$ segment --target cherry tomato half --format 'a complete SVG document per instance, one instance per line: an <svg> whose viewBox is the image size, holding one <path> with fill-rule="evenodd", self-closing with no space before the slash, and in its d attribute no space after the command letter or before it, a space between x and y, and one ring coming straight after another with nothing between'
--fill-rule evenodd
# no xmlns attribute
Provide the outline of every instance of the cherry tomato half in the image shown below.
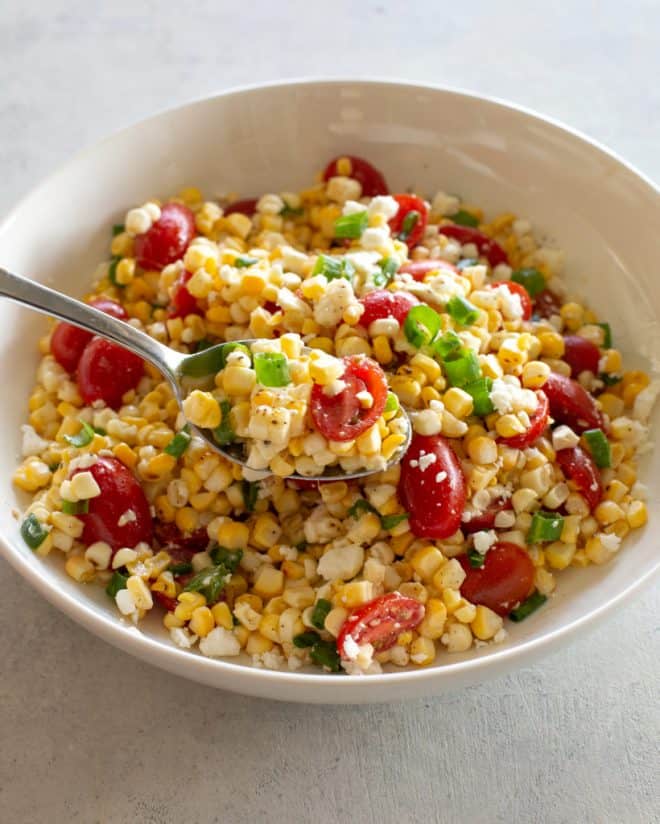
<svg viewBox="0 0 660 824"><path fill-rule="evenodd" d="M177 599L167 595L163 592L152 590L152 596L155 602L159 604L168 612L173 612L178 605Z"/></svg>
<svg viewBox="0 0 660 824"><path fill-rule="evenodd" d="M493 289L502 286L506 287L512 295L517 295L520 299L522 310L522 320L529 320L532 315L532 300L527 290L522 285L512 281L499 281L487 284L485 288Z"/></svg>
<svg viewBox="0 0 660 824"><path fill-rule="evenodd" d="M345 155L333 159L326 167L323 173L323 180L327 182L331 178L340 175L337 166L337 162L341 159L346 158L350 161L351 167L351 171L347 176L358 181L362 187L362 196L369 197L373 197L379 195L387 195L389 191L387 184L382 174L373 166L368 161L356 156Z"/></svg>
<svg viewBox="0 0 660 824"><path fill-rule="evenodd" d="M536 409L530 419L530 425L526 432L510 437L503 438L498 438L498 442L517 449L524 449L528 447L542 435L549 423L549 411L550 405L547 397L541 389L536 392L538 404Z"/></svg>
<svg viewBox="0 0 660 824"><path fill-rule="evenodd" d="M498 243L490 238L482 232L472 227L463 226L454 224L446 224L439 227L439 233L451 238L455 239L463 245L472 243L476 246L480 256L485 257L492 269L501 263L508 263L508 258L506 253Z"/></svg>
<svg viewBox="0 0 660 824"><path fill-rule="evenodd" d="M438 259L432 260L409 261L399 268L398 272L410 274L415 281L424 281L428 273L439 271L448 271L454 274L458 274L458 269L446 260Z"/></svg>
<svg viewBox="0 0 660 824"><path fill-rule="evenodd" d="M170 311L169 316L173 318L180 317L185 317L191 314L202 314L197 304L197 300L191 294L187 288L186 285L192 276L192 272L184 271L179 277L174 288L171 300L172 307Z"/></svg>
<svg viewBox="0 0 660 824"><path fill-rule="evenodd" d="M348 636L358 645L371 644L378 653L393 647L402 632L416 628L422 622L426 608L418 601L393 591L368 602L356 609L345 621L340 631L337 641L337 646L340 656L344 659L348 658L345 648Z"/></svg>
<svg viewBox="0 0 660 824"><path fill-rule="evenodd" d="M578 335L566 335L564 338L565 350L563 358L571 367L571 376L576 379L583 371L589 371L594 374L598 373L600 354L599 348L592 342Z"/></svg>
<svg viewBox="0 0 660 824"><path fill-rule="evenodd" d="M98 457L98 461L87 469L76 470L73 475L83 471L90 471L101 490L100 495L89 500L89 512L78 516L84 525L82 537L83 542L88 545L98 541L104 541L115 551L122 547L133 547L141 541L150 542L152 537L152 520L147 499L140 484L130 470L117 459L109 457ZM125 518L127 512L132 512L134 516L131 520ZM118 525L120 520L127 520L122 526Z"/></svg>
<svg viewBox="0 0 660 824"><path fill-rule="evenodd" d="M410 249L419 244L423 237L428 220L428 207L422 199L414 195L404 194L393 195L399 205L399 209L397 213L389 222L392 236L404 240ZM407 226L407 221L412 221L411 227Z"/></svg>
<svg viewBox="0 0 660 824"><path fill-rule="evenodd" d="M533 591L535 568L527 552L516 544L505 542L498 542L486 553L483 568L472 568L466 555L458 558L467 576L460 588L461 595L475 605L483 605L500 615L505 616L520 602L526 599Z"/></svg>
<svg viewBox="0 0 660 824"><path fill-rule="evenodd" d="M123 395L130 390L136 388L143 375L143 362L138 356L124 348L101 337L95 337L85 348L78 364L77 382L82 398L86 404L91 404L95 401L102 400L110 407L116 409L121 406Z"/></svg>
<svg viewBox="0 0 660 824"><path fill-rule="evenodd" d="M546 289L536 295L534 299L534 308L535 314L542 318L548 318L559 314L562 303L561 299L551 290Z"/></svg>
<svg viewBox="0 0 660 824"><path fill-rule="evenodd" d="M414 435L411 444L402 461L398 492L399 500L409 514L409 526L414 535L423 538L442 539L454 534L460 527L466 499L465 479L457 457L446 439L439 435L430 436ZM429 463L429 456L434 456L434 460Z"/></svg>
<svg viewBox="0 0 660 824"><path fill-rule="evenodd" d="M75 372L79 361L86 346L93 339L93 334L85 330L68 323L58 323L51 336L50 348L55 360L70 373ZM126 320L128 316L123 307L114 301L107 298L99 297L90 301L90 305L120 320Z"/></svg>
<svg viewBox="0 0 660 824"><path fill-rule="evenodd" d="M240 213L252 218L256 211L257 199L252 198L250 199L245 199L236 201L228 205L224 210L224 215L226 216L235 213Z"/></svg>
<svg viewBox="0 0 660 824"><path fill-rule="evenodd" d="M159 220L155 222L147 232L136 237L134 243L134 252L138 263L142 268L159 270L181 258L195 235L195 224L193 212L184 205L176 203L168 203L163 206Z"/></svg>
<svg viewBox="0 0 660 824"><path fill-rule="evenodd" d="M551 373L543 387L543 391L548 398L552 417L558 422L570 426L575 432L579 433L592 428L604 428L603 418L596 405L594 398L576 381L563 375Z"/></svg>
<svg viewBox="0 0 660 824"><path fill-rule="evenodd" d="M591 456L579 446L560 450L556 454L556 459L565 476L575 484L579 492L585 499L592 510L600 503L603 493L600 473Z"/></svg>
<svg viewBox="0 0 660 824"><path fill-rule="evenodd" d="M312 389L310 406L312 419L317 430L330 440L343 441L353 440L366 431L378 420L384 410L388 391L386 377L380 366L374 361L364 356L357 355L344 358L345 371L341 379L347 386L335 396L327 395L321 385L315 383ZM371 394L373 401L371 408L363 408L356 394L366 390Z"/></svg>
<svg viewBox="0 0 660 824"><path fill-rule="evenodd" d="M462 521L461 528L464 534L472 534L476 532L491 529L495 526L495 522L497 515L501 512L511 510L512 506L511 498L499 498L492 502L487 509L480 513L475 515L468 521Z"/></svg>
<svg viewBox="0 0 660 824"><path fill-rule="evenodd" d="M395 318L399 324L403 324L410 309L419 302L415 296L407 292L402 291L392 292L387 290L377 289L366 294L360 301L365 309L360 319L360 325L368 329L369 325L376 320L387 318Z"/></svg>

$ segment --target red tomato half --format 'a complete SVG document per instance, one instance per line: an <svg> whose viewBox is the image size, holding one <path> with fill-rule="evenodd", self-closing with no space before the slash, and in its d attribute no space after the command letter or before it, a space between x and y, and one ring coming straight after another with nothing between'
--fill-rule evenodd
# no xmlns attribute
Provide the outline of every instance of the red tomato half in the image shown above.
<svg viewBox="0 0 660 824"><path fill-rule="evenodd" d="M426 610L419 601L402 595L396 592L392 592L379 597L357 608L346 620L342 627L337 640L337 647L340 655L344 660L348 658L345 647L348 636L358 645L371 644L377 652L381 652L394 646L398 637L402 632L416 628L422 621Z"/></svg>
<svg viewBox="0 0 660 824"><path fill-rule="evenodd" d="M550 408L550 412L555 421L569 425L577 434L592 428L604 428L604 422L601 414L597 407L594 399L577 381L556 373L551 373L543 387L543 391L548 397Z"/></svg>
<svg viewBox="0 0 660 824"><path fill-rule="evenodd" d="M535 314L542 318L549 318L554 315L558 315L562 304L561 300L555 293L548 289L546 289L536 295L534 299L534 306Z"/></svg>
<svg viewBox="0 0 660 824"><path fill-rule="evenodd" d="M197 304L196 300L187 289L186 285L192 276L192 272L184 271L178 279L173 292L171 301L172 307L170 311L169 316L173 318L178 317L185 317L191 314L202 314Z"/></svg>
<svg viewBox="0 0 660 824"><path fill-rule="evenodd" d="M462 596L475 605L483 605L504 617L518 604L530 595L534 586L534 566L527 552L516 544L505 542L498 542L486 553L483 568L472 568L466 555L458 559L467 575L460 589Z"/></svg>
<svg viewBox="0 0 660 824"><path fill-rule="evenodd" d="M167 595L163 592L152 590L152 596L155 602L159 604L167 611L172 612L177 608L178 602L176 598Z"/></svg>
<svg viewBox="0 0 660 824"><path fill-rule="evenodd" d="M115 551L122 547L132 548L141 541L150 542L152 537L152 521L148 502L140 484L130 470L117 459L108 457L99 457L96 463L88 468L75 471L73 475L83 471L88 471L92 474L101 490L101 494L89 500L89 512L78 516L84 524L82 539L85 544L89 545L98 541L105 541ZM134 519L119 527L118 521L129 511L133 511Z"/></svg>
<svg viewBox="0 0 660 824"><path fill-rule="evenodd" d="M160 219L155 222L147 232L136 237L134 243L135 256L138 263L142 268L159 270L181 258L195 235L195 224L193 212L182 204L174 203L168 203L162 207Z"/></svg>
<svg viewBox="0 0 660 824"><path fill-rule="evenodd" d="M378 420L384 410L388 391L386 377L380 366L374 361L364 356L357 355L344 358L345 371L341 379L347 386L336 396L329 396L319 384L313 384L310 407L315 428L329 440L344 441L353 440L366 431ZM356 396L359 392L367 390L373 398L373 405L367 409L362 406Z"/></svg>
<svg viewBox="0 0 660 824"><path fill-rule="evenodd" d="M189 535L184 535L175 524L156 521L154 525L154 537L163 549L167 551L175 562L189 561L192 555L206 550L210 541L206 528L197 529Z"/></svg>
<svg viewBox="0 0 660 824"><path fill-rule="evenodd" d="M499 281L488 284L484 287L493 289L502 286L506 287L512 295L517 295L520 299L522 310L522 320L529 320L532 315L532 301L530 296L526 289L522 285L512 281Z"/></svg>
<svg viewBox="0 0 660 824"><path fill-rule="evenodd" d="M419 244L424 235L428 219L428 207L422 199L414 195L404 194L393 195L400 207L397 213L389 222L392 236L405 241L410 249ZM406 228L406 220L409 214L414 221L411 228ZM410 213L415 213L419 216L416 217Z"/></svg>
<svg viewBox="0 0 660 824"><path fill-rule="evenodd" d="M127 391L136 388L143 375L143 362L138 356L118 345L100 337L94 337L86 347L79 361L77 379L79 389L85 404L91 404L97 400L103 400L106 405L115 409L121 406L122 397Z"/></svg>
<svg viewBox="0 0 660 824"><path fill-rule="evenodd" d="M257 199L244 199L233 202L224 209L224 215L226 216L235 213L240 213L250 217L252 217L256 211Z"/></svg>
<svg viewBox="0 0 660 824"><path fill-rule="evenodd" d="M508 258L506 253L498 243L490 238L482 232L472 227L450 224L439 226L439 233L451 238L455 239L463 245L472 243L476 246L480 256L485 257L492 268L502 263L508 263Z"/></svg>
<svg viewBox="0 0 660 824"><path fill-rule="evenodd" d="M409 514L410 530L419 538L442 539L454 534L460 527L466 499L465 479L459 461L447 440L440 435L430 436L414 435L411 444L402 461L398 492L399 500ZM419 460L432 454L436 459L422 470Z"/></svg>
<svg viewBox="0 0 660 824"><path fill-rule="evenodd" d="M576 379L583 371L589 371L594 374L598 373L600 354L599 348L592 342L578 335L568 335L564 337L565 349L563 359L571 366L571 376Z"/></svg>
<svg viewBox="0 0 660 824"><path fill-rule="evenodd" d="M424 281L427 274L438 271L448 271L454 274L459 274L459 269L447 261L440 259L428 260L411 261L404 264L398 271L402 273L410 274L415 281Z"/></svg>
<svg viewBox="0 0 660 824"><path fill-rule="evenodd" d="M351 171L347 176L358 181L362 187L362 196L369 197L380 195L387 195L389 191L387 184L382 174L373 166L368 161L356 156L345 155L334 159L328 164L323 173L323 180L327 182L331 177L340 176L337 167L337 161L345 157L351 162Z"/></svg>
<svg viewBox="0 0 660 824"><path fill-rule="evenodd" d="M542 435L549 423L549 402L547 397L542 390L538 390L536 394L538 402L537 407L530 419L530 425L527 431L518 435L506 438L498 438L498 442L517 449L524 449L528 447Z"/></svg>
<svg viewBox="0 0 660 824"><path fill-rule="evenodd" d="M556 454L556 459L565 476L575 484L578 490L588 503L592 511L600 502L603 494L600 473L591 456L579 446L560 450Z"/></svg>
<svg viewBox="0 0 660 824"><path fill-rule="evenodd" d="M55 360L70 373L75 372L79 361L86 346L92 339L92 333L68 323L58 323L51 336L50 348ZM90 305L109 315L121 320L126 320L128 316L123 307L114 301L107 298L99 297L90 301Z"/></svg>
<svg viewBox="0 0 660 824"><path fill-rule="evenodd" d="M378 289L366 294L360 301L364 307L364 312L360 319L360 324L367 329L373 321L390 317L396 319L402 326L410 309L419 302L415 296L407 292L401 291L393 292L386 290Z"/></svg>
<svg viewBox="0 0 660 824"><path fill-rule="evenodd" d="M499 498L491 503L485 511L475 515L468 521L462 521L461 528L464 534L472 534L479 531L492 529L495 525L496 518L499 513L505 511L512 509L512 503L510 498L505 499Z"/></svg>

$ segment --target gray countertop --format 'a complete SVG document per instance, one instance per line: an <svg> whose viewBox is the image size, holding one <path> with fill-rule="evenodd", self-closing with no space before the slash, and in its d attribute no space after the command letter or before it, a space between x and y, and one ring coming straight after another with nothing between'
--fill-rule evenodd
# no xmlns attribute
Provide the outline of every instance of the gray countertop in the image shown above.
<svg viewBox="0 0 660 824"><path fill-rule="evenodd" d="M336 708L280 704L214 691L156 670L95 639L42 600L0 560L2 638L0 692L0 819L9 822L337 822L569 822L645 824L660 817L658 774L658 588L644 591L587 637L536 666L468 690L406 704ZM411 4L363 1L230 3L212 0L183 3L4 0L0 4L0 123L0 213L78 148L155 110L234 85L304 75L379 76L448 84L505 98L557 117L610 146L655 179L660 179L660 6L653 0L572 4L570 14L545 2L473 2L447 6L426 0Z"/></svg>

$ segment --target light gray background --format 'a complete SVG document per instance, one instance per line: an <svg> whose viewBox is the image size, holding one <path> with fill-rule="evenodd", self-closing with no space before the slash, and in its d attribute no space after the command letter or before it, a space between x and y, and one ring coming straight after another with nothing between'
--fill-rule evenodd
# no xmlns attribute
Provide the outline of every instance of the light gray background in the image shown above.
<svg viewBox="0 0 660 824"><path fill-rule="evenodd" d="M645 592L588 637L537 666L470 690L403 705L342 708L297 706L250 699L201 687L151 668L93 638L38 597L4 562L0 562L0 660L0 820L6 822L334 822L545 822L645 824L659 819L658 760L658 588ZM367 0L316 2L197 0L193 3L0 0L0 212L80 147L158 109L237 84L306 75L380 76L450 84L512 100L557 117L611 146L653 178L660 179L660 5L653 1L577 3L561 14L548 2L374 2Z"/></svg>

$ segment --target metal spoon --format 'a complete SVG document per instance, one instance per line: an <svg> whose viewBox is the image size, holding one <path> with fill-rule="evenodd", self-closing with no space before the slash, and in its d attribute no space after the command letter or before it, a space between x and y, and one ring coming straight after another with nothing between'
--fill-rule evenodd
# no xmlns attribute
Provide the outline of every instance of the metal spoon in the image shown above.
<svg viewBox="0 0 660 824"><path fill-rule="evenodd" d="M219 344L191 355L180 353L163 344L127 323L45 286L11 273L0 267L0 295L48 315L70 323L106 338L132 351L155 366L167 380L181 409L186 392L181 382L187 378L200 378L213 375L221 369L221 355L223 344ZM315 481L334 479L349 480L368 476L381 470L365 470L349 473L330 468L328 472L315 476L304 476L296 474L289 477L299 480ZM211 431L198 428L190 423L190 428L207 442L211 448L229 460L242 466L250 472L243 459L218 445L213 438ZM412 436L412 428L407 414L401 409L402 416L406 423L406 440L388 462L388 468L400 461L408 447ZM254 342L249 340L239 342L248 344ZM271 474L265 471L261 477Z"/></svg>

